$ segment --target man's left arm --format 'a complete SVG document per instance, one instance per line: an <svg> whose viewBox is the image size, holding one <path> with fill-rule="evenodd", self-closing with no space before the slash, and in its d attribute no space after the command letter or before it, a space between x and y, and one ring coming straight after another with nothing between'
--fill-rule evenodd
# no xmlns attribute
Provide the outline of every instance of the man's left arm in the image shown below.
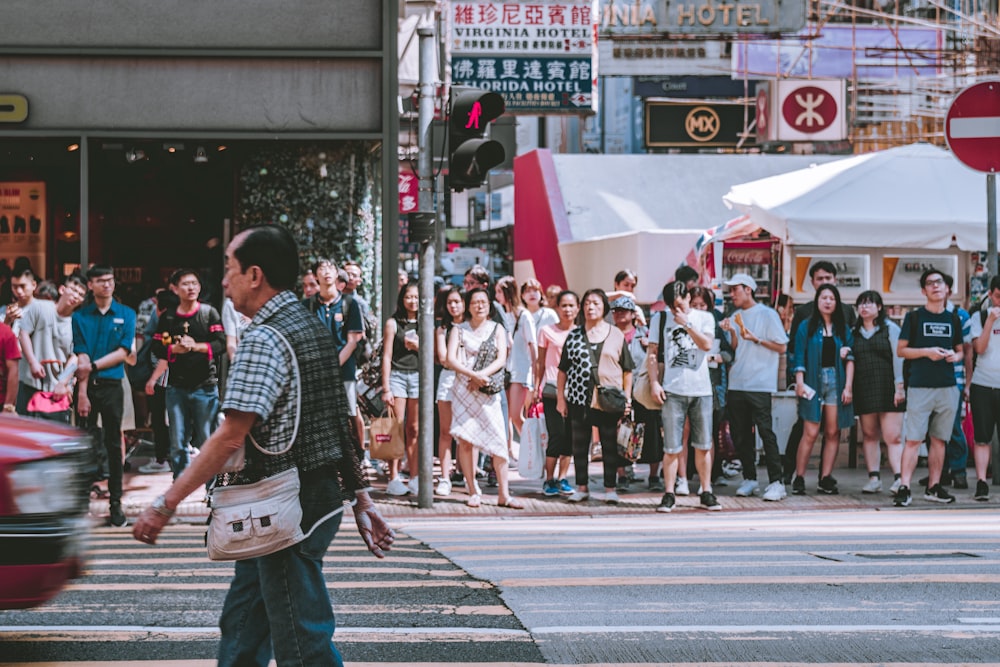
<svg viewBox="0 0 1000 667"><path fill-rule="evenodd" d="M7 373L7 378L5 392L4 412L13 412L13 405L18 393L19 375L19 368L18 359L12 359L8 357L5 362ZM10 404L11 408L7 407Z"/></svg>

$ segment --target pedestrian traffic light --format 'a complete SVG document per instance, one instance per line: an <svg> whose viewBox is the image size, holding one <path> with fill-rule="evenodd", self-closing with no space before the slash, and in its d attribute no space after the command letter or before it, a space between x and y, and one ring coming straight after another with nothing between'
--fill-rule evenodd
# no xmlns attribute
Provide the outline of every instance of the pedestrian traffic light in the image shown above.
<svg viewBox="0 0 1000 667"><path fill-rule="evenodd" d="M451 90L451 110L449 116L449 176L451 189L457 191L482 186L490 170L505 161L505 150L499 142L486 139L485 134L490 123L505 112L504 98L498 93L477 89Z"/></svg>

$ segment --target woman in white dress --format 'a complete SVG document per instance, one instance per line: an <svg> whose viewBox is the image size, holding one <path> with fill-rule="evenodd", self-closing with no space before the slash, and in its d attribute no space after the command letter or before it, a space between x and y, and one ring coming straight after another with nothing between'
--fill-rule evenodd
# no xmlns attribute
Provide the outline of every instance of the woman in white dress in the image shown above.
<svg viewBox="0 0 1000 667"><path fill-rule="evenodd" d="M465 319L465 303L460 290L456 285L438 291L435 307L435 315L439 323L436 329L436 351L438 362L443 368L439 377L436 398L439 420L438 456L441 468L441 476L435 490L436 495L449 496L452 489L451 477L452 469L452 436L450 432L452 420L452 392L456 376L455 372L448 363L448 336L453 328L463 323Z"/></svg>
<svg viewBox="0 0 1000 667"><path fill-rule="evenodd" d="M481 492L475 477L474 446L492 457L498 483L498 506L521 510L524 506L511 495L508 482L508 455L507 428L504 421L499 393L487 394L478 390L488 384L491 376L504 369L507 357L507 334L503 327L490 319L492 305L488 292L481 288L474 288L466 294L467 321L452 328L448 343L448 365L457 373L452 392L452 411L451 434L458 442L458 462L465 479L469 497L467 505L478 508L481 504ZM495 348L495 358L480 370L472 370L481 346L491 343Z"/></svg>

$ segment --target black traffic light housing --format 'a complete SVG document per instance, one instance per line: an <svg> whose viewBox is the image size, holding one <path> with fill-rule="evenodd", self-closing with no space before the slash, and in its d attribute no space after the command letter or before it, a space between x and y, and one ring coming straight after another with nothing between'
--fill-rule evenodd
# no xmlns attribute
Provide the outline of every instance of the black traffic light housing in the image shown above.
<svg viewBox="0 0 1000 667"><path fill-rule="evenodd" d="M456 191L479 187L484 183L490 170L504 162L506 155L501 143L484 138L489 124L505 112L505 102L500 94L479 89L453 89L451 93L451 109L449 115L449 170L450 188Z"/></svg>

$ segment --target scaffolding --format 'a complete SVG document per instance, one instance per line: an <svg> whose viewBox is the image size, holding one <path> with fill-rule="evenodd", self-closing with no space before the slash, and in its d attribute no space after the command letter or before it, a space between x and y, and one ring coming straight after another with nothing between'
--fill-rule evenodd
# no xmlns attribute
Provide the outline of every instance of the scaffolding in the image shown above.
<svg viewBox="0 0 1000 667"><path fill-rule="evenodd" d="M812 78L813 47L828 26L850 27L859 31L875 26L892 33L894 44L875 48L852 43L838 46L826 43L821 48L849 50L853 65L847 86L850 109L849 140L855 153L862 153L917 142L945 145L944 120L951 101L959 90L980 80L1000 75L1000 25L998 21L997 0L890 0L882 4L877 0L809 0L812 4L807 28L798 37L803 47L792 63L781 63L777 71L752 71L748 66L742 75L748 79L784 77L802 59L798 69L805 72L804 78ZM935 48L915 48L901 35L911 28L935 31L937 38ZM891 63L898 75L892 77L867 78L859 62Z"/></svg>

